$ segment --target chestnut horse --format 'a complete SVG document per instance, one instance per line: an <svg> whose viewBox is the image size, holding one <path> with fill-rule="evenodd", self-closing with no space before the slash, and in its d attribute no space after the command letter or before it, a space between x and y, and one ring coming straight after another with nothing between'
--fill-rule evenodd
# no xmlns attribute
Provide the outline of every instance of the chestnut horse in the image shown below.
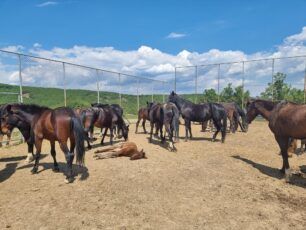
<svg viewBox="0 0 306 230"><path fill-rule="evenodd" d="M142 150L138 151L137 146L134 142L123 142L125 143L120 143L116 145L102 149L98 150L94 152L94 158L97 159L105 159L119 157L130 157L130 160L136 160L144 158L146 159L145 153L142 148Z"/></svg>
<svg viewBox="0 0 306 230"><path fill-rule="evenodd" d="M144 107L142 108L140 108L138 112L138 119L136 123L136 128L135 133L138 133L138 127L141 120L142 120L142 126L145 134L146 133L147 133L145 126L146 120L150 120L149 119L148 109Z"/></svg>
<svg viewBox="0 0 306 230"><path fill-rule="evenodd" d="M3 110L1 117L1 130L4 131L7 129L8 125L7 121L13 116L21 122L25 122L31 125L31 136L33 136L36 149L35 163L31 172L33 173L37 173L43 139L46 139L50 141L51 147L51 152L54 162L54 171L60 171L56 160L55 141L59 142L61 150L64 152L66 159L68 171L67 173L66 182L71 183L73 180L72 165L74 157L74 151L76 147L76 161L79 165L83 165L85 152L84 145L84 131L80 121L73 110L65 107L53 109L36 105L12 104L8 104ZM70 150L68 149L67 144L68 139L70 139Z"/></svg>
<svg viewBox="0 0 306 230"><path fill-rule="evenodd" d="M273 133L278 144L280 148L283 161L282 167L280 171L285 174L286 181L288 182L290 179L290 168L288 158L288 149L289 143L291 138L298 139L302 139L306 138L306 105L301 105L290 102L284 101L280 102L280 103L257 99L247 102L247 120L249 124L259 115L265 118L269 123L269 128Z"/></svg>

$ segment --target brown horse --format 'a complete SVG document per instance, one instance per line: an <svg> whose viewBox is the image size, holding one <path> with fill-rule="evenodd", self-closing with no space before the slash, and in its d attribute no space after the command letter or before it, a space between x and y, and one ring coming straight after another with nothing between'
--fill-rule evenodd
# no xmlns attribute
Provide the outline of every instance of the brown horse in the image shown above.
<svg viewBox="0 0 306 230"><path fill-rule="evenodd" d="M136 128L135 133L138 133L138 127L141 120L142 120L142 126L145 134L146 133L147 133L145 126L146 120L150 120L149 119L148 109L144 107L142 108L140 108L138 112L138 119L136 123Z"/></svg>
<svg viewBox="0 0 306 230"><path fill-rule="evenodd" d="M21 122L25 122L31 125L31 134L34 138L36 150L35 161L32 171L32 173L37 173L43 139L46 139L50 141L51 147L51 152L54 162L54 171L60 171L56 160L55 141L58 141L61 149L65 154L68 170L66 180L69 183L73 181L72 165L74 157L74 151L76 147L76 161L79 165L83 165L85 152L84 147L84 131L80 121L76 116L72 109L63 107L61 108L51 109L46 107L42 107L37 105L10 104L6 106L1 115L1 130L5 132L8 124L7 122L13 114ZM70 139L70 150L68 149L67 144L68 139Z"/></svg>
<svg viewBox="0 0 306 230"><path fill-rule="evenodd" d="M236 131L236 121L239 115L238 114L236 110L236 108L234 104L232 103L220 103L224 108L227 114L227 117L230 122L230 131L233 133L237 132Z"/></svg>
<svg viewBox="0 0 306 230"><path fill-rule="evenodd" d="M123 142L125 143L120 143L116 145L99 150L95 151L94 158L97 159L103 159L119 157L130 157L130 160L135 160L139 159L146 158L145 153L142 148L142 150L140 151L138 151L137 146L134 142ZM102 153L104 154L99 154Z"/></svg>
<svg viewBox="0 0 306 230"><path fill-rule="evenodd" d="M279 103L275 102L267 101L258 99L258 100L249 101L247 104L247 120L250 124L254 120L257 115L260 115L269 121L269 126L270 130L274 133L275 138L280 148L283 161L281 172L285 174L286 181L290 181L290 170L288 158L288 149L290 138L298 139L302 139L306 138L306 105L301 105L289 102L283 101Z"/></svg>

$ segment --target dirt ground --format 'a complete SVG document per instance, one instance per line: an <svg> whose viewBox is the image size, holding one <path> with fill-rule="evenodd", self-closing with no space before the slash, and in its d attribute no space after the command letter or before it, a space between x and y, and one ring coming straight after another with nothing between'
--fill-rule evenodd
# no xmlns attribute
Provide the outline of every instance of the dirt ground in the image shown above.
<svg viewBox="0 0 306 230"><path fill-rule="evenodd" d="M49 150L49 142L44 142L43 150L44 157L41 161L38 174L32 175L30 171L33 164L24 164L26 144L0 149L0 229L8 228L13 229L306 229L306 179L299 176L293 176L291 184L286 183L278 171L282 163L278 148L266 122L254 122L249 128L249 133L228 134L225 144L210 142L211 133L200 133L200 126L193 126L194 140L176 144L178 152L169 152L165 146L160 146L157 139L150 145L146 134L134 134L135 124L131 127L129 140L137 143L147 154L148 159L131 161L127 158L120 158L100 160L93 160L93 151L101 147L97 144L93 150L86 152L86 169L79 170L74 183L65 185L63 171L65 170L64 157L57 144L61 173L52 172L53 162ZM306 154L299 156L294 155L290 160L292 168L306 170ZM183 137L184 129L181 125L181 134Z"/></svg>

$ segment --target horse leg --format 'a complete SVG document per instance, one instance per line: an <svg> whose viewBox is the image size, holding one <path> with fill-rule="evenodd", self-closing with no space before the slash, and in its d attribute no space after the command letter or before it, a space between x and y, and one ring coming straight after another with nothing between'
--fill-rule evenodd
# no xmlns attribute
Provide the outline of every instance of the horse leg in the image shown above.
<svg viewBox="0 0 306 230"><path fill-rule="evenodd" d="M60 147L63 152L64 152L66 160L67 166L67 174L65 182L68 183L74 182L73 181L72 165L74 157L74 153L69 151L68 147L67 146L67 140L59 140Z"/></svg>
<svg viewBox="0 0 306 230"><path fill-rule="evenodd" d="M110 129L110 144L113 145L113 134L114 130L112 126Z"/></svg>
<svg viewBox="0 0 306 230"><path fill-rule="evenodd" d="M35 139L35 145L36 149L35 162L33 167L31 171L34 175L35 172L36 174L38 170L38 166L41 152L41 148L43 139L40 138L36 136Z"/></svg>
<svg viewBox="0 0 306 230"><path fill-rule="evenodd" d="M103 136L101 140L101 143L99 144L103 145L105 136L106 136L108 128L105 128L105 130Z"/></svg>
<svg viewBox="0 0 306 230"><path fill-rule="evenodd" d="M54 141L50 141L51 149L51 154L54 162L54 166L53 171L55 172L59 172L59 169L58 164L56 160L56 154L55 145L55 141L53 140Z"/></svg>
<svg viewBox="0 0 306 230"><path fill-rule="evenodd" d="M11 138L11 133L10 131L7 135L7 140L6 145L8 145L9 147Z"/></svg>
<svg viewBox="0 0 306 230"><path fill-rule="evenodd" d="M215 128L216 128L216 130L212 138L212 142L214 142L216 139L216 137L221 129L221 123L217 121L213 120ZM225 129L227 128L225 127L224 127Z"/></svg>
<svg viewBox="0 0 306 230"><path fill-rule="evenodd" d="M90 145L90 138L88 134L88 132L86 132L85 135L85 139L87 143L87 147L89 150L93 147Z"/></svg>
<svg viewBox="0 0 306 230"><path fill-rule="evenodd" d="M149 143L153 142L152 141L152 138L154 126L154 123L152 122L150 122L150 132Z"/></svg>
<svg viewBox="0 0 306 230"><path fill-rule="evenodd" d="M0 135L0 147L4 146L2 144L3 140L3 136L5 135L1 134Z"/></svg>
<svg viewBox="0 0 306 230"><path fill-rule="evenodd" d="M159 124L159 129L160 133L161 143L164 143L165 141L165 134L163 137L163 124Z"/></svg>
<svg viewBox="0 0 306 230"><path fill-rule="evenodd" d="M188 125L187 125L189 121L185 119L185 123L184 121L185 125L185 141L187 141L188 137Z"/></svg>
<svg viewBox="0 0 306 230"><path fill-rule="evenodd" d="M32 143L29 141L27 141L28 151L27 158L25 159L25 163L29 163L33 161L35 158L33 147L34 147L33 143Z"/></svg>
<svg viewBox="0 0 306 230"><path fill-rule="evenodd" d="M142 124L145 135L147 132L145 126L146 118L145 120L144 118Z"/></svg>
<svg viewBox="0 0 306 230"><path fill-rule="evenodd" d="M288 137L276 136L275 137L276 141L277 141L281 151L281 153L283 160L283 164L281 169L281 173L285 173L285 178L286 182L289 182L290 178L290 168L288 158L288 151L289 139Z"/></svg>
<svg viewBox="0 0 306 230"><path fill-rule="evenodd" d="M138 132L138 128L140 121L139 117L136 123L136 127L135 134L139 133Z"/></svg>
<svg viewBox="0 0 306 230"><path fill-rule="evenodd" d="M188 129L190 136L190 141L192 138L191 125L191 121L189 121L187 125L188 125Z"/></svg>

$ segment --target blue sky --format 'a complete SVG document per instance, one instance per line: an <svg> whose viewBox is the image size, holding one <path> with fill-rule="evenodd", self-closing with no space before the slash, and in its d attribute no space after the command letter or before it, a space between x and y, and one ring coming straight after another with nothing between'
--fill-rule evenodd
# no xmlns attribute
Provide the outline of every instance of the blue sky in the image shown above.
<svg viewBox="0 0 306 230"><path fill-rule="evenodd" d="M190 51L203 52L213 49L228 50L240 50L247 53L274 49L287 36L298 33L306 23L306 0L289 1L283 0L232 1L220 0L203 1L169 0L125 0L100 1L88 0L52 0L48 1L30 0L25 1L15 0L1 0L0 5L0 46L19 45L30 48L35 42L40 44L47 49L58 47L67 48L76 45L84 45L94 47L100 47L111 46L120 50L134 50L144 45L156 48L164 52L175 54L185 49ZM181 37L173 38L166 38L170 33L181 34Z"/></svg>
<svg viewBox="0 0 306 230"><path fill-rule="evenodd" d="M173 89L174 67L204 64L300 55L306 55L306 0L280 0L228 1L214 0L209 1L161 0L123 1L65 0L0 0L0 48L53 59L58 59L99 68L170 82L164 90L169 91ZM31 59L22 60L23 72L23 85L62 87L62 65ZM263 90L271 79L271 61L250 63L245 65L245 86L254 96ZM287 73L287 82L298 88L303 88L306 57L275 62L275 72ZM69 88L96 89L96 72L67 66L66 75ZM0 83L19 84L18 64L14 55L4 55L0 51ZM229 83L237 86L242 84L242 64L221 66L221 89ZM217 89L217 68L198 68L198 92L211 88ZM178 71L177 84L178 92L190 93L194 92L194 68L183 68ZM119 89L116 83L118 75L108 75L104 72L101 78L100 90L115 91ZM135 79L127 78L122 80L128 93L135 93ZM143 80L142 93L149 93L153 88L163 90L161 85L153 85Z"/></svg>

